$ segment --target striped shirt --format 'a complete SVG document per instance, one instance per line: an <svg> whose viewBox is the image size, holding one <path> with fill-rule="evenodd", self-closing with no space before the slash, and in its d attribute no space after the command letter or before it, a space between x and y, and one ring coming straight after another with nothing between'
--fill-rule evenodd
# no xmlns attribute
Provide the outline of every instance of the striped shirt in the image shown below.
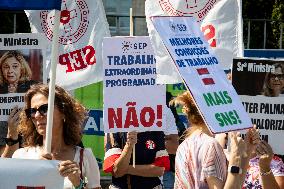
<svg viewBox="0 0 284 189"><path fill-rule="evenodd" d="M218 142L212 137L200 132L193 132L191 136L185 139L180 145L177 150L175 164L175 189L209 189L206 179L210 176L215 177L225 182L227 175L227 171L226 158L222 148Z"/></svg>

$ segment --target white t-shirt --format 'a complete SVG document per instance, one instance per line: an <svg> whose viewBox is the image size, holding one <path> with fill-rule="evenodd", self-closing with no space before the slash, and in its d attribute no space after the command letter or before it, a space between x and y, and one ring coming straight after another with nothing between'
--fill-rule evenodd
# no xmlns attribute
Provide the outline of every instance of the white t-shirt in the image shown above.
<svg viewBox="0 0 284 189"><path fill-rule="evenodd" d="M82 168L83 176L87 178L87 182L88 182L86 186L89 188L93 188L100 187L100 174L98 164L95 157L94 156L91 149L86 148L85 150L84 148L83 159L83 164ZM39 159L40 157L40 153L41 151L39 146L35 147L29 147L21 148L15 151L12 157L12 158L27 159ZM79 166L80 158L80 149L82 148L77 146L76 149L75 156L73 161L77 162ZM71 189L73 188L72 184L66 176L64 179L64 189Z"/></svg>
<svg viewBox="0 0 284 189"><path fill-rule="evenodd" d="M165 111L166 123L165 127L164 132L165 135L176 134L178 134L177 126L176 125L174 116L170 108L166 107Z"/></svg>

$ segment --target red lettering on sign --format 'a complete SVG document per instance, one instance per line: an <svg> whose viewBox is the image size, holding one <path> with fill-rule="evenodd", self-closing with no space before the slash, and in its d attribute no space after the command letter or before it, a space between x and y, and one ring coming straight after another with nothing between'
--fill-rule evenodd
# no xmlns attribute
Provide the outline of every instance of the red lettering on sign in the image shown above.
<svg viewBox="0 0 284 189"><path fill-rule="evenodd" d="M81 49L75 50L69 53L63 54L59 56L59 63L66 66L66 73L84 69L89 65L92 65L96 63L95 50L92 46L88 45Z"/></svg>
<svg viewBox="0 0 284 189"><path fill-rule="evenodd" d="M125 120L124 120L123 120L123 116L122 108L118 108L116 109L112 108L108 108L108 119L109 129L118 128L122 128L122 125L123 125L123 128L137 127L141 126L146 127L150 127L155 126L155 122L158 127L162 127L162 105L157 105L157 110L156 110L151 107L143 107L140 112L137 112L136 107L136 102L127 102L126 106L128 107L126 113Z"/></svg>
<svg viewBox="0 0 284 189"><path fill-rule="evenodd" d="M202 26L202 31L204 34L205 38L209 43L211 47L216 47L216 39L214 39L215 35L215 27L212 25L207 25L203 27Z"/></svg>

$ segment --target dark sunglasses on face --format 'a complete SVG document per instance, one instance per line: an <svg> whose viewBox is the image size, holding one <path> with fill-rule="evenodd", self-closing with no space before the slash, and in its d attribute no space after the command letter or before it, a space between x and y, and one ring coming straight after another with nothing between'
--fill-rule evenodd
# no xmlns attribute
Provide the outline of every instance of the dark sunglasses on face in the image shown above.
<svg viewBox="0 0 284 189"><path fill-rule="evenodd" d="M277 76L278 80L283 80L284 78L284 74L272 74L270 75L271 79L275 80Z"/></svg>
<svg viewBox="0 0 284 189"><path fill-rule="evenodd" d="M44 104L42 105L37 108L31 108L25 109L25 113L28 119L29 118L34 118L37 111L39 111L39 112L42 116L46 116L47 115L48 105L49 104Z"/></svg>

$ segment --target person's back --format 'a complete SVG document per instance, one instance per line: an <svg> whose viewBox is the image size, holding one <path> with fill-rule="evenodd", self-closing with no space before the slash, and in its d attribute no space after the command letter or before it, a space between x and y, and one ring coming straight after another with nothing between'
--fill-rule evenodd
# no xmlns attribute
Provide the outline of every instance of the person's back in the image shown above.
<svg viewBox="0 0 284 189"><path fill-rule="evenodd" d="M205 189L209 188L205 178L213 176L225 182L226 178L226 172L227 168L226 163L226 158L221 146L219 144L215 139L201 132L197 131L194 132L182 142L178 148L176 155L176 169L175 188L184 189L182 188L201 189Z"/></svg>

